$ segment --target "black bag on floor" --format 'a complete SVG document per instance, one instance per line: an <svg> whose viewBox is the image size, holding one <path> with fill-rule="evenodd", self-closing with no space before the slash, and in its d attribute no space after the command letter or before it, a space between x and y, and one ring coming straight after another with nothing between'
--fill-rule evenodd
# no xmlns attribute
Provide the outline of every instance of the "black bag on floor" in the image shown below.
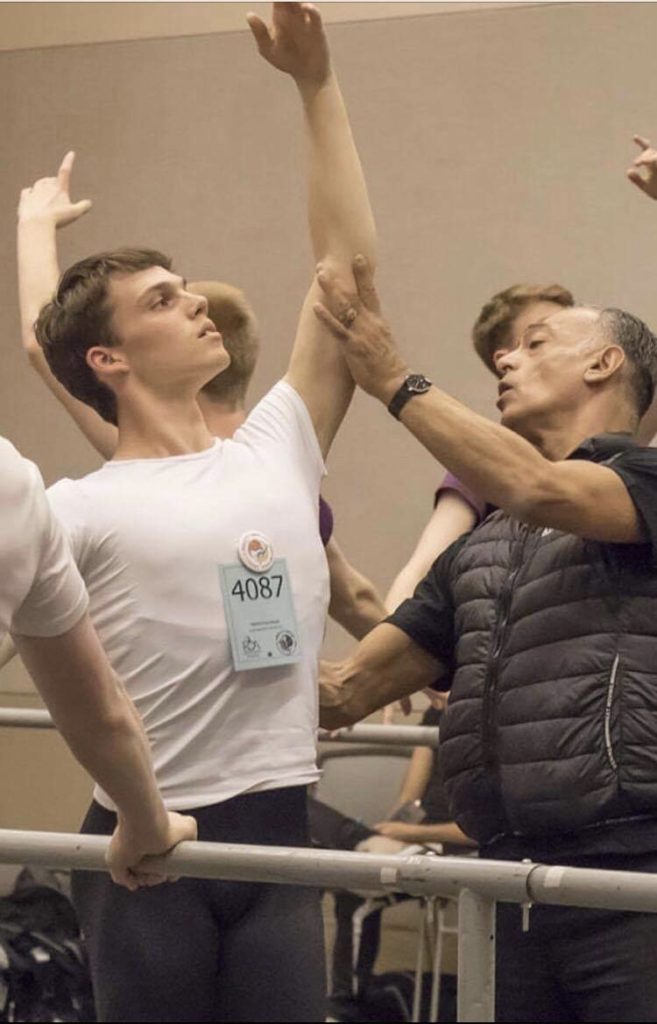
<svg viewBox="0 0 657 1024"><path fill-rule="evenodd" d="M54 874L48 873L39 881L30 873L24 870L20 875L13 893L0 899L0 1021L33 1022L92 1022L96 1021L89 973L75 912L69 898L61 889Z"/></svg>
<svg viewBox="0 0 657 1024"><path fill-rule="evenodd" d="M349 1024L364 1022L407 1022L412 1020L412 1012L415 980L413 972L389 972L372 975L364 991L359 998L337 998L328 1000L330 1018ZM439 1022L456 1022L456 978L451 975L442 975L441 980L439 1014ZM429 1015L432 975L427 971L423 976L421 1011L420 1019L427 1022Z"/></svg>

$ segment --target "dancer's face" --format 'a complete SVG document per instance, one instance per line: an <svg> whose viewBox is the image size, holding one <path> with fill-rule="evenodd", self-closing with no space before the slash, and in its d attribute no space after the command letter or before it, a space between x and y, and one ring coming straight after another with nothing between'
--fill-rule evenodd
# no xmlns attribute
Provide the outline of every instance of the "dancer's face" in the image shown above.
<svg viewBox="0 0 657 1024"><path fill-rule="evenodd" d="M563 305L550 301L537 301L529 304L518 314L512 324L507 338L495 348L492 354L492 361L497 373L498 362L510 351L514 350L520 345L525 331L530 324L534 324L544 320L548 317L563 310Z"/></svg>
<svg viewBox="0 0 657 1024"><path fill-rule="evenodd" d="M120 349L129 366L129 370L145 382L164 386L171 385L173 391L183 382L200 381L199 388L229 364L230 358L224 347L221 335L207 316L207 299L189 292L183 279L162 267L151 267L133 274L113 276L108 287L108 300L112 308L112 328L120 343Z"/></svg>

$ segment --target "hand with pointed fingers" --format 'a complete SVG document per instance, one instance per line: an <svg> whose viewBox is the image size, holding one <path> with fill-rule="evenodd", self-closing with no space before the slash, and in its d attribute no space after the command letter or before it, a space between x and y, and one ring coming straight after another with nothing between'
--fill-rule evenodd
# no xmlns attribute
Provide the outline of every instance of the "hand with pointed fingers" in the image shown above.
<svg viewBox="0 0 657 1024"><path fill-rule="evenodd" d="M133 831L125 820L120 818L111 839L107 857L107 863L113 881L133 891L141 887L153 886L168 881L175 881L176 877L148 871L148 862L143 861L144 857L165 855L181 841L193 841L197 839L197 823L193 817L172 812L167 812L163 827L148 836Z"/></svg>
<svg viewBox="0 0 657 1024"><path fill-rule="evenodd" d="M408 367L399 352L389 326L381 316L380 305L369 264L363 256L356 256L353 262L353 269L356 291L349 291L334 274L320 265L317 269L317 280L324 294L324 301L314 306L315 314L341 344L343 353L355 382L366 392L388 403L409 373Z"/></svg>
<svg viewBox="0 0 657 1024"><path fill-rule="evenodd" d="M70 198L70 179L75 157L74 151L70 151L65 156L55 177L40 178L33 186L22 190L18 209L18 216L21 221L33 220L50 221L57 229L72 223L88 212L92 205L91 200L83 200L73 203Z"/></svg>
<svg viewBox="0 0 657 1024"><path fill-rule="evenodd" d="M653 199L657 199L657 148L653 147L648 139L636 134L633 138L642 151L635 159L626 172L628 178L642 191Z"/></svg>
<svg viewBox="0 0 657 1024"><path fill-rule="evenodd" d="M261 56L276 68L290 75L298 82L312 82L320 85L330 74L330 60L328 47L319 10L311 3L274 3L271 28L256 14L248 13L247 20Z"/></svg>

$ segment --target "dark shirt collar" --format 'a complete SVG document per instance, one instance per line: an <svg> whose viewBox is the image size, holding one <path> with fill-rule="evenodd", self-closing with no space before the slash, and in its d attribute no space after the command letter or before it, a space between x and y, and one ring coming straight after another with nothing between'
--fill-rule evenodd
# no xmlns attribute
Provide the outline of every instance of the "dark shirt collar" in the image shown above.
<svg viewBox="0 0 657 1024"><path fill-rule="evenodd" d="M566 458L584 460L601 463L629 449L637 447L637 443L630 432L618 432L601 434L586 439L569 454Z"/></svg>

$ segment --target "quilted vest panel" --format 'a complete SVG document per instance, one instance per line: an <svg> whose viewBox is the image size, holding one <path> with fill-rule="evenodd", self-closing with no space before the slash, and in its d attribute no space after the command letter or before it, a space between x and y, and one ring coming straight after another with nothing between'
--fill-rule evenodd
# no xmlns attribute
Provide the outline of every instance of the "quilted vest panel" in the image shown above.
<svg viewBox="0 0 657 1024"><path fill-rule="evenodd" d="M483 843L500 834L540 835L575 831L618 819L657 816L657 574L651 565L651 546L600 544L557 531L529 527L497 511L472 534L453 561L451 583L456 609L456 668L449 705L441 726L441 763L453 816L466 832Z"/></svg>

